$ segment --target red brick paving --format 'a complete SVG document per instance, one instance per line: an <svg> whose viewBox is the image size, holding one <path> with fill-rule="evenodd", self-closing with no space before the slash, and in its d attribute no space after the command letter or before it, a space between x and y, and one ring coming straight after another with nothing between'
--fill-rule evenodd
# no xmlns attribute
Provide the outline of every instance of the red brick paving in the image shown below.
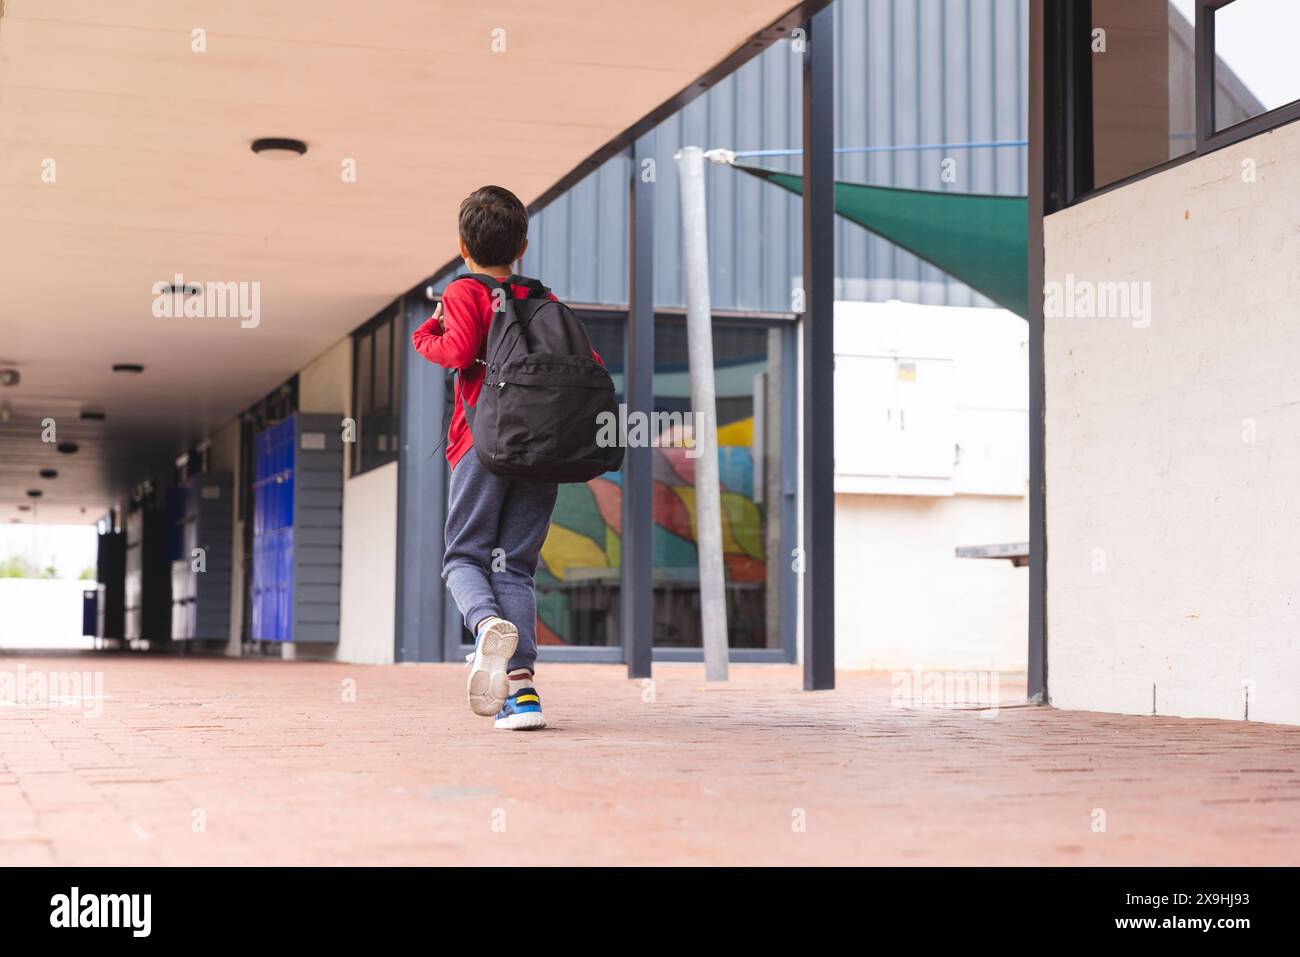
<svg viewBox="0 0 1300 957"><path fill-rule="evenodd" d="M658 665L653 697L613 665L551 665L538 676L552 730L529 734L498 732L464 705L464 670L450 665L371 667L316 663L80 655L72 657L0 658L0 669L101 670L106 700L98 718L68 706L41 709L0 706L0 864L454 864L467 863L672 864L1300 864L1300 728L1205 720L1119 716L1020 706L987 712L893 707L889 675L841 672L836 692L802 693L796 667L733 666L730 684L706 687L700 666ZM1003 678L1000 692L1007 701L1023 696L1023 678ZM1105 832L1093 831L1094 809L1105 810ZM356 701L344 701L344 681L355 681Z"/></svg>

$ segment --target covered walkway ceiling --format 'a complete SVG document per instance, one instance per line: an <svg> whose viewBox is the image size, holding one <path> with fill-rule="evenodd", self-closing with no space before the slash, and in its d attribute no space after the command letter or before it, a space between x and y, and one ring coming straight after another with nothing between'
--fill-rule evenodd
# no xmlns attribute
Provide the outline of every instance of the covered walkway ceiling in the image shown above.
<svg viewBox="0 0 1300 957"><path fill-rule="evenodd" d="M461 197L484 182L500 182L534 203L588 158L651 113L692 95L698 80L797 24L790 0L647 0L625 4L586 0L393 0L371 4L330 0L170 0L0 0L0 368L18 368L22 384L0 388L0 520L90 521L145 472L144 461L166 460L229 420L455 254L455 213ZM154 286L181 274L186 282L260 282L260 325L248 329L231 319L160 319L153 316ZM280 162L252 154L250 144L262 136L305 140L307 155ZM81 451L65 456L40 440L40 421L48 415ZM30 487L45 491L34 511L18 512ZM113 363L142 363L142 375L113 374ZM79 420L87 406L108 413L103 423ZM59 479L39 479L43 466L59 469ZM344 177L346 162L355 162L355 183Z"/></svg>

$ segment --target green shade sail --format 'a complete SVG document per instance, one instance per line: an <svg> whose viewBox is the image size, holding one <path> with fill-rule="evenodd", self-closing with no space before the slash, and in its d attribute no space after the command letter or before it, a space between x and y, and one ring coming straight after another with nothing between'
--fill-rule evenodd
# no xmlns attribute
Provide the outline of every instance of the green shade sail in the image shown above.
<svg viewBox="0 0 1300 957"><path fill-rule="evenodd" d="M1026 197L891 188L836 181L835 204L837 213L940 269L1021 317L1028 317L1028 206ZM802 176L735 163L736 168L802 196Z"/></svg>

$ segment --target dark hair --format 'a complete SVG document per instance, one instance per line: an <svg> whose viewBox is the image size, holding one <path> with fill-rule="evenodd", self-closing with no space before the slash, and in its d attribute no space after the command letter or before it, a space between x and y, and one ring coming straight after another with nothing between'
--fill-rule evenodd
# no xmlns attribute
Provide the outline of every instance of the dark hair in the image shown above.
<svg viewBox="0 0 1300 957"><path fill-rule="evenodd" d="M508 265L516 259L527 237L528 227L528 212L516 195L502 187L490 185L481 188L470 194L460 205L458 225L460 236L464 242L472 259L481 266L497 266Z"/></svg>

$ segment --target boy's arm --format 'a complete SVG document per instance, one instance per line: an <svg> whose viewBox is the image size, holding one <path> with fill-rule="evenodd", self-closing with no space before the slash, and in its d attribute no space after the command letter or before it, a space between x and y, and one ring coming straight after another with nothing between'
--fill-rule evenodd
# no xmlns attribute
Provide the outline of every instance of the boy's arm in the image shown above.
<svg viewBox="0 0 1300 957"><path fill-rule="evenodd" d="M412 334L412 343L417 352L431 362L450 369L463 369L472 365L481 348L481 328L475 318L473 302L452 283L445 291L440 305L441 309Z"/></svg>
<svg viewBox="0 0 1300 957"><path fill-rule="evenodd" d="M436 362L429 354L434 345L434 341L442 336L442 307L440 301L435 308L433 315L422 324L412 335L412 344L419 354Z"/></svg>

